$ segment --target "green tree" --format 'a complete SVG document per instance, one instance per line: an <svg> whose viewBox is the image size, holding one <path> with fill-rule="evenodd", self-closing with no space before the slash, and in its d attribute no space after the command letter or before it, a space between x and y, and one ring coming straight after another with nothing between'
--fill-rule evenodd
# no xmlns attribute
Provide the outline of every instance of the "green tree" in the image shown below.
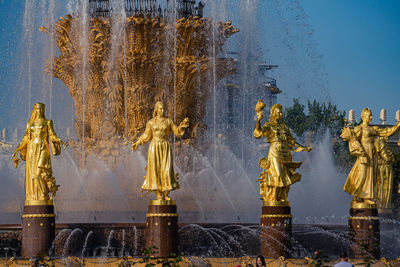
<svg viewBox="0 0 400 267"><path fill-rule="evenodd" d="M301 136L307 131L311 131L317 134L323 134L328 128L333 136L337 136L340 134L340 130L345 124L345 112L338 110L336 105L334 105L330 102L326 103L320 103L316 100L310 101L307 102L308 114L304 114L305 106L299 102L299 99L295 98L293 100L293 106L284 108L284 116L283 118L286 123L292 130L297 136Z"/></svg>
<svg viewBox="0 0 400 267"><path fill-rule="evenodd" d="M292 130L297 136L302 136L305 131L306 131L306 127L307 117L304 111L305 106L301 104L300 105L299 99L295 98L294 97L293 102L294 102L292 107L288 107L284 109L284 114L283 118L285 122Z"/></svg>

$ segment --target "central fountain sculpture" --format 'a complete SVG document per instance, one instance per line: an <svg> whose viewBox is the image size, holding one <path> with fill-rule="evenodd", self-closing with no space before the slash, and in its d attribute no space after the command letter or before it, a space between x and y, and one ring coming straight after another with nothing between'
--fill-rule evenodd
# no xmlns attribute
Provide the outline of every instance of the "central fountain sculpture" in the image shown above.
<svg viewBox="0 0 400 267"><path fill-rule="evenodd" d="M41 28L53 38L59 49L60 55L48 60L46 72L64 82L73 98L75 106L75 132L78 140L71 140L70 144L75 150L77 156L83 163L86 156L92 154L100 157L112 168L117 164L117 160L121 153L119 149L122 143L119 137L131 140L136 139L139 133L144 131L146 124L152 117L151 109L158 100L166 104L166 111L178 121L188 116L191 120L191 136L195 136L197 131L204 130L205 105L210 93L210 86L226 76L234 73L235 67L233 59L216 57L227 39L239 30L233 27L231 21L225 23L202 17L202 2L198 7L194 7L194 1L186 1L180 0L177 7L156 8L156 1L125 1L125 11L119 16L111 16L117 7L111 7L109 1L90 1L89 18L84 14L61 17L58 22Z"/></svg>

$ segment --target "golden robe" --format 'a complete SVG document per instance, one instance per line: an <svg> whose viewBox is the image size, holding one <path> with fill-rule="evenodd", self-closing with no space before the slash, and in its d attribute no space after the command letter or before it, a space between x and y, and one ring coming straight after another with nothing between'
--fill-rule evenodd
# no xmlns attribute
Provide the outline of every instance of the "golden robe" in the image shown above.
<svg viewBox="0 0 400 267"><path fill-rule="evenodd" d="M349 140L349 148L351 153L357 156L357 159L347 178L346 182L343 189L346 192L358 198L377 199L378 195L377 182L378 160L374 140L376 136L380 136L387 137L397 132L400 126L400 124L396 124L394 127L382 128L375 126L368 126L358 125L352 130L354 138Z"/></svg>
<svg viewBox="0 0 400 267"><path fill-rule="evenodd" d="M60 142L55 133L52 120L43 119L38 119L28 122L25 134L17 149L20 151L21 159L26 160L25 179L25 189L26 201L35 200L49 200L49 194L53 186L56 186L52 171L49 140L52 147L52 151L54 155L59 155L61 151Z"/></svg>
<svg viewBox="0 0 400 267"><path fill-rule="evenodd" d="M394 156L387 143L387 140L381 137L378 137L375 142L375 145L378 157L377 185L378 190L378 194L377 207L383 209L391 208L391 202L393 183L393 170L392 166L394 162Z"/></svg>
<svg viewBox="0 0 400 267"><path fill-rule="evenodd" d="M181 137L184 133L184 130L174 124L171 119L165 117L161 118L156 117L147 122L145 132L138 139L142 145L152 138L148 151L148 162L146 168L147 171L145 177L144 182L141 188L144 190L155 191L168 191L180 188L174 172L172 149L169 141L168 140L170 129L177 137Z"/></svg>
<svg viewBox="0 0 400 267"><path fill-rule="evenodd" d="M271 144L269 150L266 169L260 176L261 180L261 185L260 190L261 195L266 195L265 191L266 187L287 187L296 182L300 181L301 175L295 171L302 163L292 161L292 153L293 147L297 147L300 146L292 136L288 126L282 122L274 124L267 122L259 131L255 130L253 135L257 138L260 138L264 136L267 138L267 142ZM272 200L271 198L266 200Z"/></svg>

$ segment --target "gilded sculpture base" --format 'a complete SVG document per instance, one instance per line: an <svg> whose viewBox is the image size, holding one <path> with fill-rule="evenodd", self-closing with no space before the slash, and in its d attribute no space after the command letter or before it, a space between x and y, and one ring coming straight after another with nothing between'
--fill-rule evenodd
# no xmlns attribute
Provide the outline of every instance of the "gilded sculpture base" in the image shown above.
<svg viewBox="0 0 400 267"><path fill-rule="evenodd" d="M49 199L51 200L26 200L25 202L25 206L53 206L53 200Z"/></svg>
<svg viewBox="0 0 400 267"><path fill-rule="evenodd" d="M55 222L54 205L24 205L24 212L22 216L22 257L27 258L36 257L42 255L48 255L53 241L55 237Z"/></svg>
<svg viewBox="0 0 400 267"><path fill-rule="evenodd" d="M269 201L263 200L263 206L290 206L290 205L289 201Z"/></svg>
<svg viewBox="0 0 400 267"><path fill-rule="evenodd" d="M155 246L158 253L153 254L156 256L164 257L168 257L172 253L178 254L178 227L177 223L178 219L177 208L174 200L151 200L148 207L148 212L146 215L146 247Z"/></svg>
<svg viewBox="0 0 400 267"><path fill-rule="evenodd" d="M176 201L174 200L150 200L150 205L176 205Z"/></svg>
<svg viewBox="0 0 400 267"><path fill-rule="evenodd" d="M376 258L380 258L380 227L378 215L378 212L376 208L350 208L350 216L348 220L349 230L349 257L355 259Z"/></svg>
<svg viewBox="0 0 400 267"><path fill-rule="evenodd" d="M277 205L265 206L266 202L265 200L262 208L261 223L261 232L260 243L261 255L268 258L278 258L282 256L286 258L290 256L291 244L290 242L292 233L292 219L291 210L287 201L287 205ZM283 204L281 203L274 203L277 204Z"/></svg>
<svg viewBox="0 0 400 267"><path fill-rule="evenodd" d="M375 209L377 208L376 204L368 204L368 203L352 201L351 204L351 209Z"/></svg>

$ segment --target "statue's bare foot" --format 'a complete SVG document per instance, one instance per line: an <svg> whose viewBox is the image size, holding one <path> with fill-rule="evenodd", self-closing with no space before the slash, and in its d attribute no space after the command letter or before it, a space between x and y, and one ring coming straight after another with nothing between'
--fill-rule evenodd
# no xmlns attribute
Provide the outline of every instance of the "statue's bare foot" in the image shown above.
<svg viewBox="0 0 400 267"><path fill-rule="evenodd" d="M163 200L162 194L160 192L156 192L156 199L159 200Z"/></svg>
<svg viewBox="0 0 400 267"><path fill-rule="evenodd" d="M165 192L162 194L164 195L163 199L166 200L170 200L169 193L169 191Z"/></svg>
<svg viewBox="0 0 400 267"><path fill-rule="evenodd" d="M369 199L364 199L364 203L369 204L375 204L375 202L373 200Z"/></svg>

